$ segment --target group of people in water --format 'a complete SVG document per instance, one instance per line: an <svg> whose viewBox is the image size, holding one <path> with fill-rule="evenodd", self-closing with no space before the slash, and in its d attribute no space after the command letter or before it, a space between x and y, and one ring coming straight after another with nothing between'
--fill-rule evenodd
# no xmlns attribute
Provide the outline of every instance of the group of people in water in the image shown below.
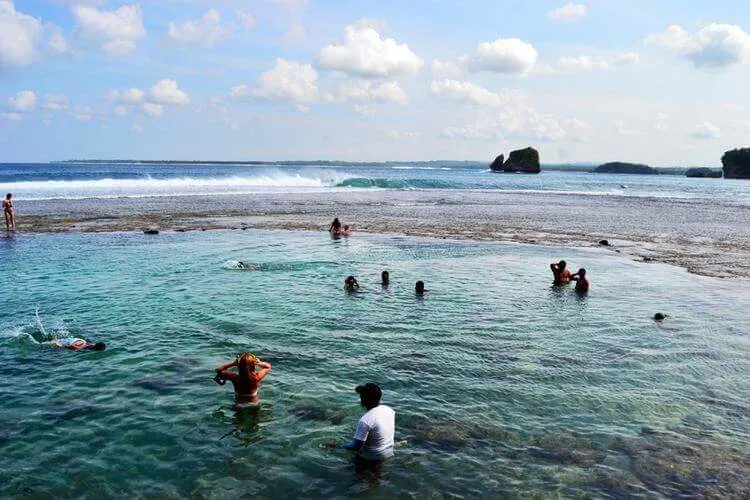
<svg viewBox="0 0 750 500"><path fill-rule="evenodd" d="M589 289L589 282L586 276L586 271L584 268L580 268L576 273L571 274L567 267L565 260L560 260L559 262L550 264L550 267L553 274L553 284L557 286L565 285L572 281L576 281L575 292L582 294L586 294Z"/></svg>
<svg viewBox="0 0 750 500"><path fill-rule="evenodd" d="M359 291L363 288L359 283L355 276L351 275L345 278L343 287L346 292L355 292ZM390 275L389 271L385 270L381 272L381 280L380 285L387 288L390 284ZM430 291L425 289L425 285L423 281L420 280L415 283L415 294L422 295Z"/></svg>
<svg viewBox="0 0 750 500"><path fill-rule="evenodd" d="M15 231L16 229L14 214L14 208L12 200L12 193L7 193L5 199L2 200L2 208L4 213L6 225L6 231Z"/></svg>

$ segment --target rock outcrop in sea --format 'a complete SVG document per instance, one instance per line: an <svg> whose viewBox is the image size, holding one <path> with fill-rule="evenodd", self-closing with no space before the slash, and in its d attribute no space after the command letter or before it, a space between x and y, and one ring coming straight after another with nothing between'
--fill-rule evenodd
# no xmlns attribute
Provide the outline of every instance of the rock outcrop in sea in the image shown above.
<svg viewBox="0 0 750 500"><path fill-rule="evenodd" d="M740 179L750 179L750 148L742 148L725 152L722 157L723 173L725 178Z"/></svg>
<svg viewBox="0 0 750 500"><path fill-rule="evenodd" d="M499 155L492 163L490 167L492 171L497 172L514 173L518 172L525 173L541 173L538 151L532 147L528 147L524 149L512 151L506 161L503 154Z"/></svg>
<svg viewBox="0 0 750 500"><path fill-rule="evenodd" d="M658 174L657 170L647 165L621 162L611 162L600 165L593 170L594 173L630 174Z"/></svg>
<svg viewBox="0 0 750 500"><path fill-rule="evenodd" d="M699 168L690 168L686 170L685 175L687 177L694 177L698 178L702 177L715 178L722 178L722 171L705 167Z"/></svg>

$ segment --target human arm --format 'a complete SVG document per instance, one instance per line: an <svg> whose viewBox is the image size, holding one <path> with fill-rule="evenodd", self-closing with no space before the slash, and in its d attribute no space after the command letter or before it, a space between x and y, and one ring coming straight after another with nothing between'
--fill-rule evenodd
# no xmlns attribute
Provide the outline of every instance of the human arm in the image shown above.
<svg viewBox="0 0 750 500"><path fill-rule="evenodd" d="M258 361L254 364L262 368L255 373L255 377L257 381L261 381L271 370L271 363L267 362Z"/></svg>
<svg viewBox="0 0 750 500"><path fill-rule="evenodd" d="M342 448L347 450L358 451L363 447L364 443L365 442L358 439L354 438L343 445L342 444Z"/></svg>
<svg viewBox="0 0 750 500"><path fill-rule="evenodd" d="M358 423L356 431L354 437L341 447L348 450L359 451L364 445L370 432L370 427L362 418Z"/></svg>
<svg viewBox="0 0 750 500"><path fill-rule="evenodd" d="M219 373L223 372L229 368L234 367L232 366L237 366L238 362L236 360L231 362L223 364L215 369L216 372Z"/></svg>

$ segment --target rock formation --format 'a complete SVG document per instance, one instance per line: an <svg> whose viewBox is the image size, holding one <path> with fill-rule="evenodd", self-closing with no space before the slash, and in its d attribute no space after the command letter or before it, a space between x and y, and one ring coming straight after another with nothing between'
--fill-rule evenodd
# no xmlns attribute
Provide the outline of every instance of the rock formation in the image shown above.
<svg viewBox="0 0 750 500"><path fill-rule="evenodd" d="M643 164L637 164L621 162L610 162L599 166L592 171L596 173L631 174L658 174L658 171L653 168Z"/></svg>
<svg viewBox="0 0 750 500"><path fill-rule="evenodd" d="M685 173L685 177L698 177L721 178L722 176L722 171L704 167L702 168L689 168Z"/></svg>
<svg viewBox="0 0 750 500"><path fill-rule="evenodd" d="M538 173L541 171L539 159L539 154L537 150L531 147L519 150L515 150L511 152L506 162L503 155L498 156L490 166L491 170L497 172L513 173L517 172L526 173Z"/></svg>
<svg viewBox="0 0 750 500"><path fill-rule="evenodd" d="M722 157L723 173L725 178L742 179L750 179L750 148L742 148L725 152Z"/></svg>

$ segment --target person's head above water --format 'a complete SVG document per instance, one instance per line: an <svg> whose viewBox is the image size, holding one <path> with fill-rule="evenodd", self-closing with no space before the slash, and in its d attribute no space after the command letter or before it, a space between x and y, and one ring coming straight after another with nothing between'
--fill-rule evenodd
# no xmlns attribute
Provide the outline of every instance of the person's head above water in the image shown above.
<svg viewBox="0 0 750 500"><path fill-rule="evenodd" d="M386 285L390 284L389 283L389 271L385 270L381 272L381 284Z"/></svg>
<svg viewBox="0 0 750 500"><path fill-rule="evenodd" d="M656 313L653 318L656 321L662 321L665 319L666 315L662 313Z"/></svg>
<svg viewBox="0 0 750 500"><path fill-rule="evenodd" d="M424 282L420 280L421 281L417 281L415 285L415 292L418 293L424 293L425 291L425 286Z"/></svg>
<svg viewBox="0 0 750 500"><path fill-rule="evenodd" d="M10 200L12 197L12 193L7 193L6 196L6 200Z"/></svg>
<svg viewBox="0 0 750 500"><path fill-rule="evenodd" d="M584 268L580 268L576 274L580 277L582 278L585 277L586 273L586 271Z"/></svg>
<svg viewBox="0 0 750 500"><path fill-rule="evenodd" d="M567 264L566 265L566 261L562 260L561 259L558 263L558 269L561 271L565 269Z"/></svg>
<svg viewBox="0 0 750 500"><path fill-rule="evenodd" d="M345 279L344 285L345 289L350 290L357 288L359 288L359 284L355 277L352 274Z"/></svg>
<svg viewBox="0 0 750 500"><path fill-rule="evenodd" d="M255 364L257 360L256 356L254 354L247 352L249 353L244 353L237 356L237 362L238 368L242 371L246 370L251 372L254 371Z"/></svg>
<svg viewBox="0 0 750 500"><path fill-rule="evenodd" d="M355 390L360 396L360 403L368 409L368 410L377 407L380 403L382 392L380 387L376 384L371 382L356 387Z"/></svg>
<svg viewBox="0 0 750 500"><path fill-rule="evenodd" d="M92 345L90 343L87 347L87 349L98 351L103 351L107 348L104 342L98 342Z"/></svg>

